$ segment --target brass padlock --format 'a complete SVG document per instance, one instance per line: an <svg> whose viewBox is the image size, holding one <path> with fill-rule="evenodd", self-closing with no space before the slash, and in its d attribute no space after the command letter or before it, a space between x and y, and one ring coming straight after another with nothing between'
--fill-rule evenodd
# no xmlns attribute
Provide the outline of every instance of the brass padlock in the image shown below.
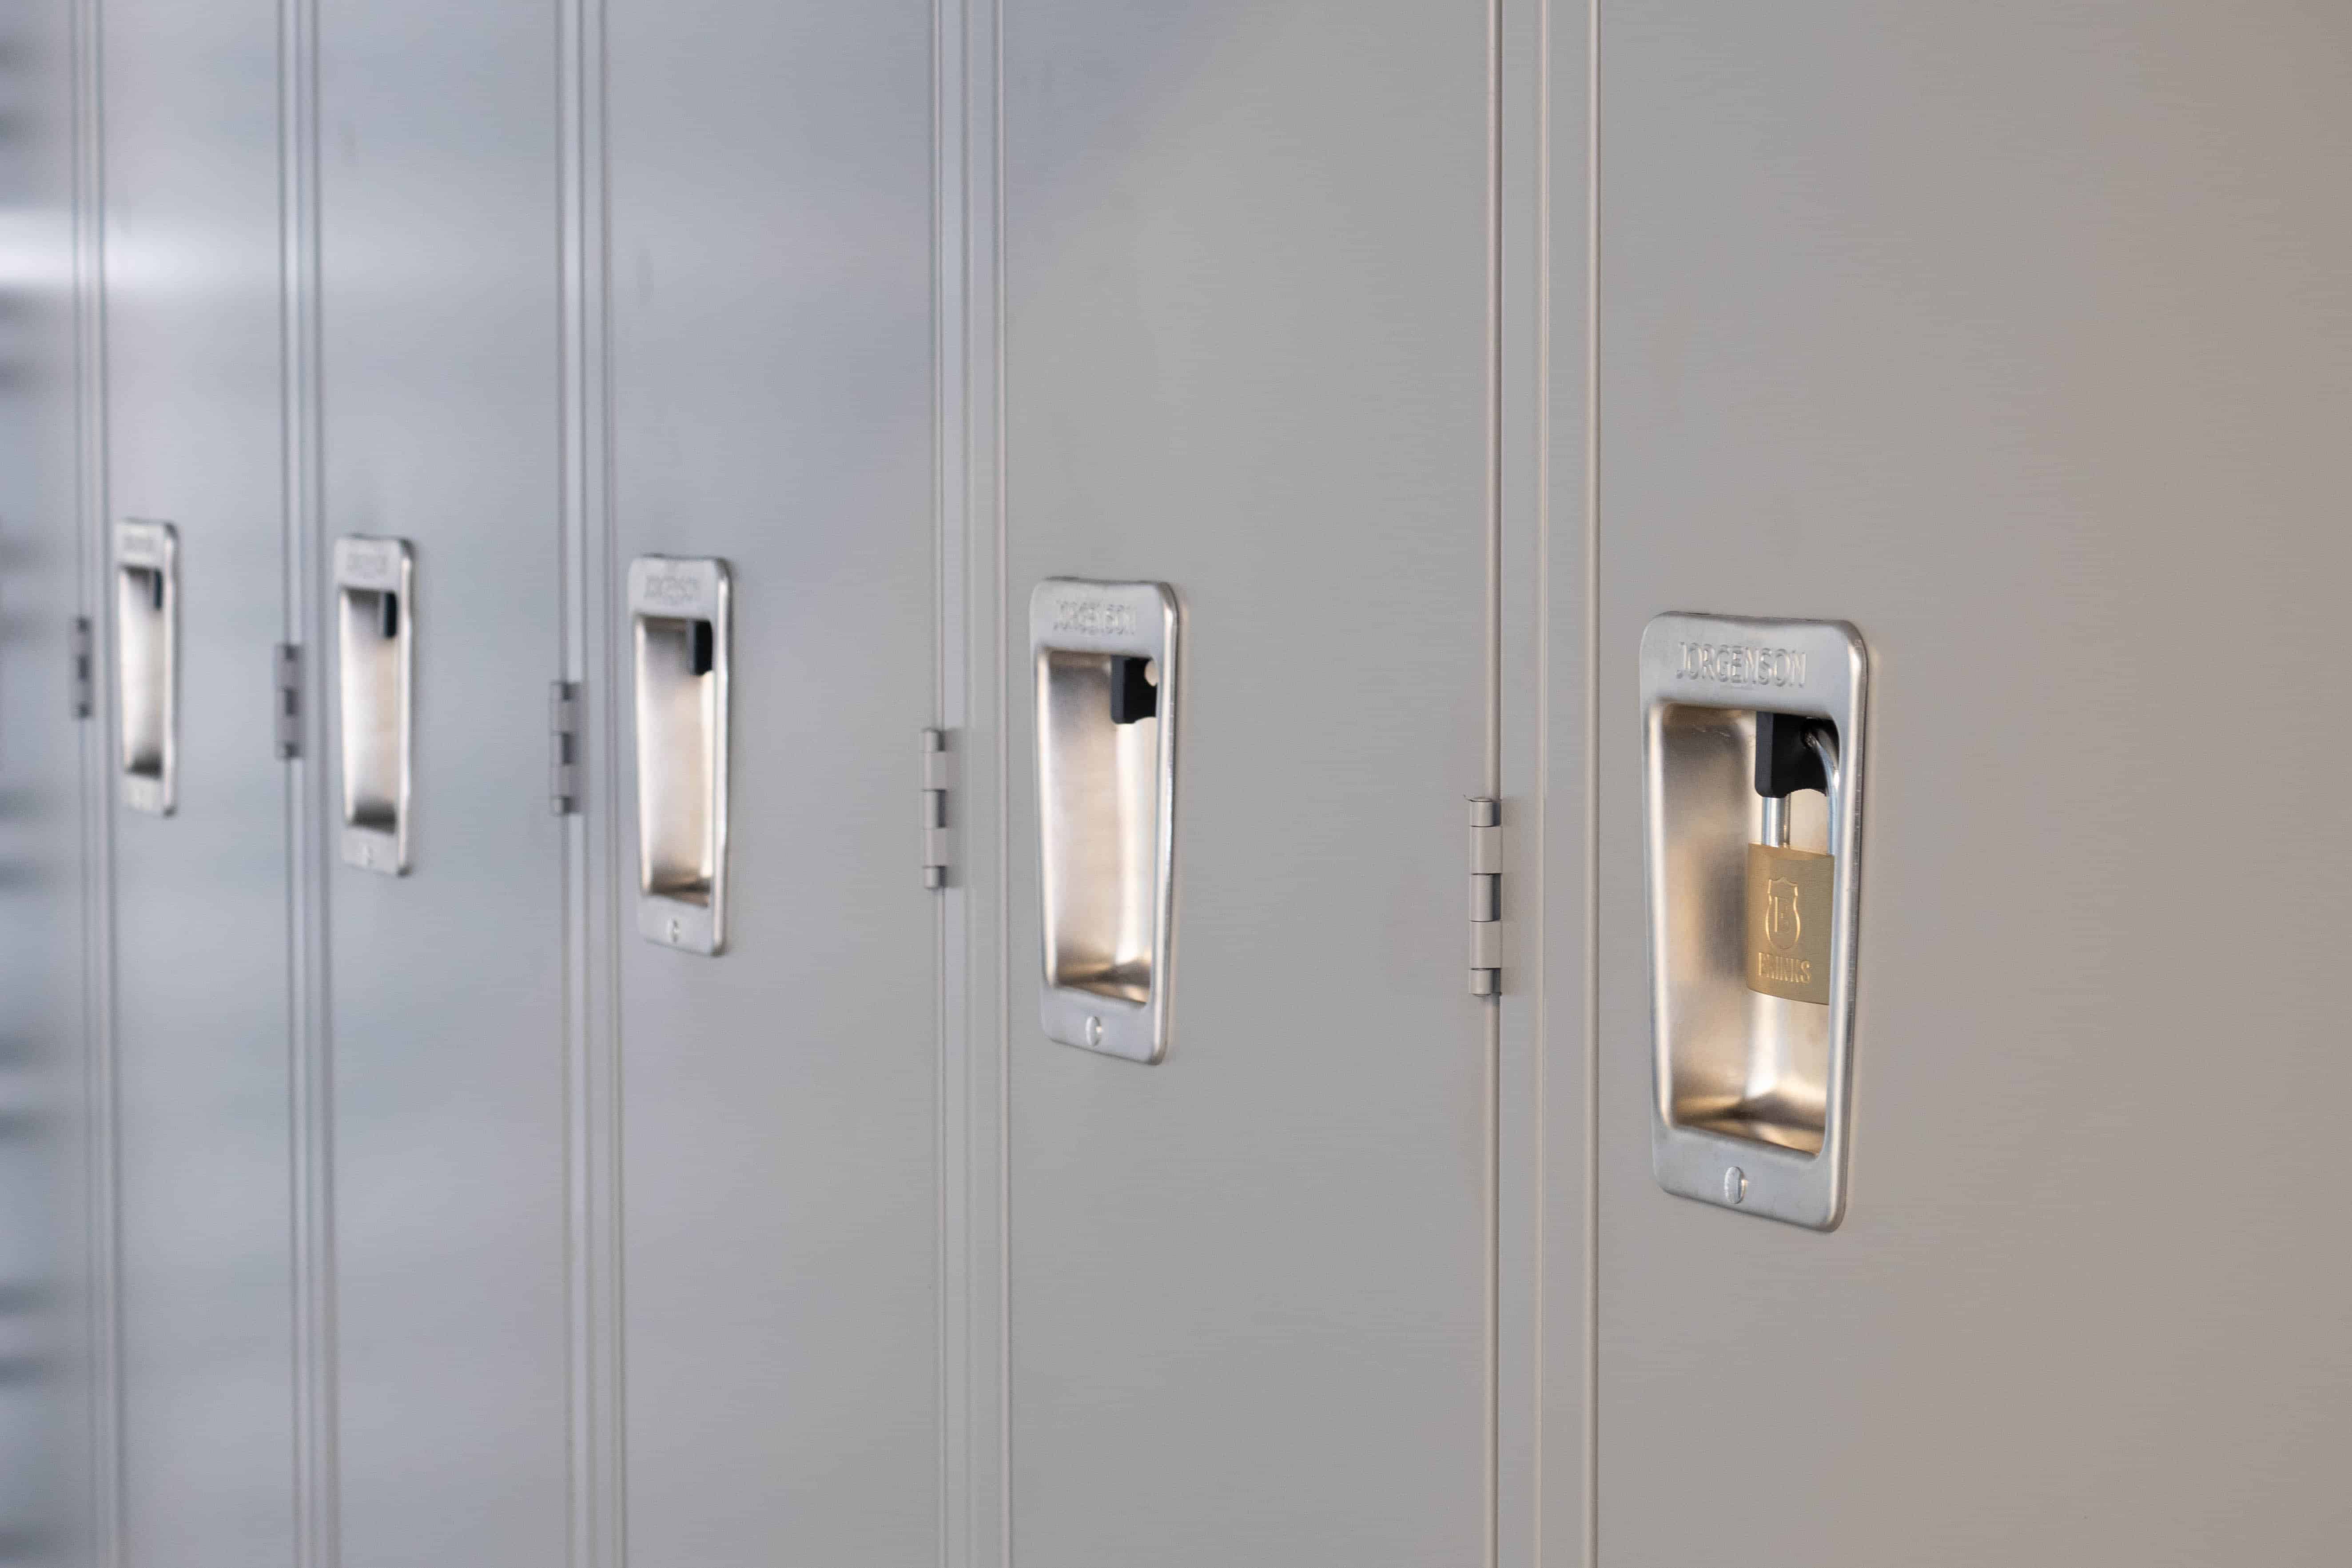
<svg viewBox="0 0 2352 1568"><path fill-rule="evenodd" d="M1794 1001L1825 1005L1830 1001L1830 963L1834 859L1828 854L1751 843L1746 859L1745 983L1753 991Z"/></svg>
<svg viewBox="0 0 2352 1568"><path fill-rule="evenodd" d="M1760 711L1756 715L1755 788L1762 798L1764 843L1748 845L1746 871L1744 979L1749 990L1790 1000L1826 1005L1830 1001L1831 942L1834 882L1832 856L1789 847L1790 795L1800 789L1827 789L1835 766L1834 739L1827 725L1801 717Z"/></svg>

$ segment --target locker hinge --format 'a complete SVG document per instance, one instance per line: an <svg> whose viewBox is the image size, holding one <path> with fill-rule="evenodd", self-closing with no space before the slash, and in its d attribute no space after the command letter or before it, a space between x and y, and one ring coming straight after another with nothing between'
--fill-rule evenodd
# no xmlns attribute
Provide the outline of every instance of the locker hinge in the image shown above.
<svg viewBox="0 0 2352 1568"><path fill-rule="evenodd" d="M280 644L274 648L273 671L275 706L275 752L280 761L299 757L302 729L301 695L301 650L299 645Z"/></svg>
<svg viewBox="0 0 2352 1568"><path fill-rule="evenodd" d="M1492 798L1475 797L1469 799L1470 852L1469 899L1470 940L1468 990L1475 997L1499 994L1502 955L1500 888L1502 863L1502 837L1499 803Z"/></svg>
<svg viewBox="0 0 2352 1568"><path fill-rule="evenodd" d="M920 735L923 849L923 886L935 890L946 886L949 863L947 838L947 799L949 785L949 765L945 734L941 730L926 728Z"/></svg>
<svg viewBox="0 0 2352 1568"><path fill-rule="evenodd" d="M580 725L580 699L578 684L558 680L551 684L550 734L550 805L551 814L559 816L572 814L580 810L578 747Z"/></svg>
<svg viewBox="0 0 2352 1568"><path fill-rule="evenodd" d="M73 619L70 634L71 700L73 716L78 720L89 719L94 712L94 645L92 622L88 616Z"/></svg>

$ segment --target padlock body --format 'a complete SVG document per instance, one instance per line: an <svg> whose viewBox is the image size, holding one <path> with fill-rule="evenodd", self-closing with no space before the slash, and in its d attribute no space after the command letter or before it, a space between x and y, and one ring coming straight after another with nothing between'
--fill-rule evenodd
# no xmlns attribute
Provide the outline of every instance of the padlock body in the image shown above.
<svg viewBox="0 0 2352 1568"><path fill-rule="evenodd" d="M1834 858L1826 854L1750 843L1748 849L1745 910L1745 981L1750 990L1786 999L1825 1005L1830 1002L1831 947Z"/></svg>

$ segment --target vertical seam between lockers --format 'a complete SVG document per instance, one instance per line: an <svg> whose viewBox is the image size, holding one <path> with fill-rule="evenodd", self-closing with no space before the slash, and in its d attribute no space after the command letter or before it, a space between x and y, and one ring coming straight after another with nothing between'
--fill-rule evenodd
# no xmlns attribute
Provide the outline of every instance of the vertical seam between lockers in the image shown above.
<svg viewBox="0 0 2352 1568"><path fill-rule="evenodd" d="M339 1559L331 1058L327 890L324 883L323 714L309 702L297 756L282 773L287 843L289 1216L292 1283L295 1561L302 1568L331 1568ZM316 646L315 537L323 527L320 366L317 0L279 0L278 118L281 465L286 640ZM320 660L311 658L304 677L315 683Z"/></svg>
<svg viewBox="0 0 2352 1568"><path fill-rule="evenodd" d="M1599 816L1600 659L1600 445L1599 356L1601 262L1601 0L1587 0L1585 189L1584 457L1582 525L1584 548L1583 713L1583 1039L1585 1150L1584 1235L1584 1551L1588 1568L1598 1564L1600 1518L1600 1110L1599 1055L1600 1022Z"/></svg>
<svg viewBox="0 0 2352 1568"><path fill-rule="evenodd" d="M86 1327L90 1370L90 1520L100 1568L120 1568L126 1558L120 1280L121 1271L119 1131L114 952L113 839L109 765L113 713L110 595L105 595L108 531L102 0L82 0L73 7L73 81L70 181L74 255L74 356L76 397L79 601L88 609L92 627L92 718L79 742L83 907L80 912L85 1014L86 1262L91 1275Z"/></svg>

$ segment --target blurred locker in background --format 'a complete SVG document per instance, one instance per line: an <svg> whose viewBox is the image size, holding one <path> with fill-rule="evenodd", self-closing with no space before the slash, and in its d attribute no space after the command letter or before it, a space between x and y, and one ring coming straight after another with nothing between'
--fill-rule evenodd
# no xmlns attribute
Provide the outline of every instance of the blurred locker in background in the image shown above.
<svg viewBox="0 0 2352 1568"><path fill-rule="evenodd" d="M130 1557L226 1567L293 1558L299 1529L291 1480L297 1428L294 1014L289 798L268 691L272 647L291 638L285 565L291 530L278 100L279 8L265 0L134 0L104 7L96 43L103 51L103 342L104 429L100 546L121 554L124 521L167 522L176 534L176 665L120 657L137 604L118 558L90 590L110 668L100 721L138 710L154 681L174 749L176 805L168 816L136 808L120 736L102 763L110 833L112 1144L117 1175L120 1489L112 1511Z"/></svg>
<svg viewBox="0 0 2352 1568"><path fill-rule="evenodd" d="M81 412L75 366L77 331L73 34L66 9L16 7L0 23L0 1560L48 1565L86 1560L92 1462L89 1227L104 1205L93 1201L86 1039L89 939L81 744L92 728L74 721L89 691L78 663L95 634L79 626Z"/></svg>

